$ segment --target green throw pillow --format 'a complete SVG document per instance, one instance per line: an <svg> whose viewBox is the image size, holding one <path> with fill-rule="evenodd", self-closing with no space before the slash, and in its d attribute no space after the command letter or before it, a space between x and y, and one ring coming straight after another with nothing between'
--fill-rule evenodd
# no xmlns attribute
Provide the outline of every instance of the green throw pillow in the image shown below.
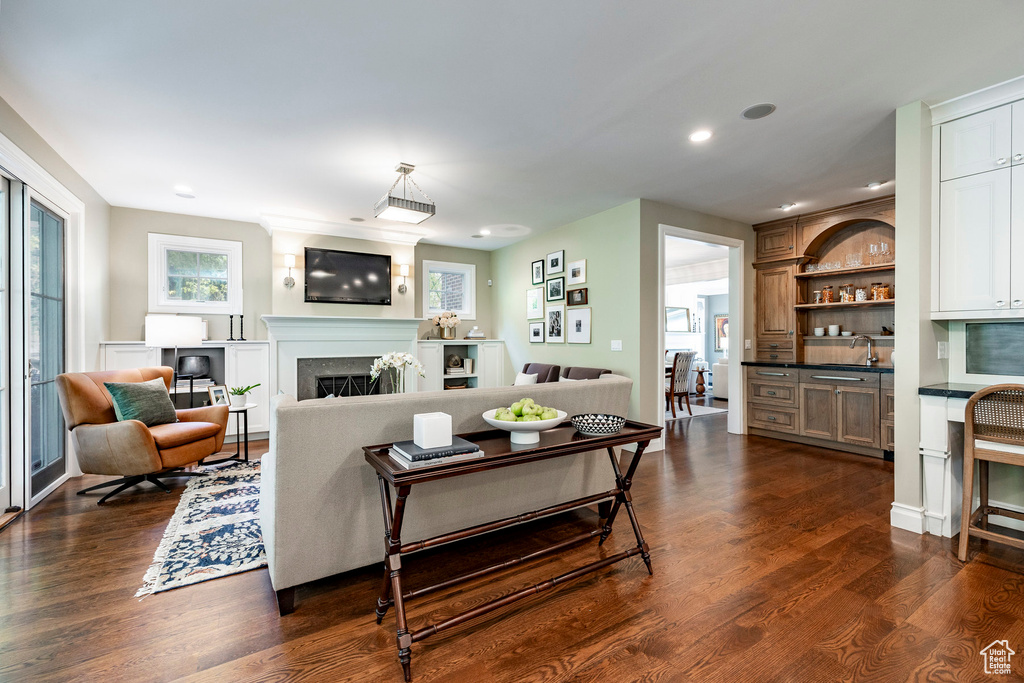
<svg viewBox="0 0 1024 683"><path fill-rule="evenodd" d="M175 409L163 380L158 378L147 382L121 383L104 382L104 385L112 397L115 411L118 421L138 420L150 427L162 424L173 423L177 421Z"/></svg>

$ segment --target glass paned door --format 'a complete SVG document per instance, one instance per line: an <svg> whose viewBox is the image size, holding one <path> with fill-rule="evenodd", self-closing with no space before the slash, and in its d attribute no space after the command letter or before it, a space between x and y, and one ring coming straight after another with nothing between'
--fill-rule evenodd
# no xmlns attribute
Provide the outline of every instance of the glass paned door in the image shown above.
<svg viewBox="0 0 1024 683"><path fill-rule="evenodd" d="M28 241L29 295L28 336L28 366L30 402L31 494L35 496L66 472L65 430L56 390L55 377L64 371L65 349L64 219L34 200L31 204Z"/></svg>
<svg viewBox="0 0 1024 683"><path fill-rule="evenodd" d="M9 380L8 376L9 360L9 349L7 324L8 316L8 260L7 256L8 230L10 219L10 184L8 179L0 176L0 513L12 504L12 466L9 433Z"/></svg>

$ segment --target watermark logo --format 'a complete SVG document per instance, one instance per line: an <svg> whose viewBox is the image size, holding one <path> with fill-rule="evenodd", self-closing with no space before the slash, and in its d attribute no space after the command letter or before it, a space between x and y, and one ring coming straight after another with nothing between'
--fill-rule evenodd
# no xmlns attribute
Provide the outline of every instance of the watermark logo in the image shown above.
<svg viewBox="0 0 1024 683"><path fill-rule="evenodd" d="M984 673L990 675L1007 675L1011 673L1011 669L1010 658L1016 653L1009 647L1008 640L996 640L980 651L985 661L984 668Z"/></svg>

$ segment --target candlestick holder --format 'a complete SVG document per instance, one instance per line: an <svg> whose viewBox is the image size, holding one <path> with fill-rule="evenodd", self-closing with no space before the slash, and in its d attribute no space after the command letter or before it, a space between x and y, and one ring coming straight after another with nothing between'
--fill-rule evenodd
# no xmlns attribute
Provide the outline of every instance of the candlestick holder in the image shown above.
<svg viewBox="0 0 1024 683"><path fill-rule="evenodd" d="M236 341L233 336L233 314L229 314L229 335L226 341Z"/></svg>
<svg viewBox="0 0 1024 683"><path fill-rule="evenodd" d="M236 341L246 341L244 337L244 315L240 313L239 317L240 327L239 339L238 337Z"/></svg>

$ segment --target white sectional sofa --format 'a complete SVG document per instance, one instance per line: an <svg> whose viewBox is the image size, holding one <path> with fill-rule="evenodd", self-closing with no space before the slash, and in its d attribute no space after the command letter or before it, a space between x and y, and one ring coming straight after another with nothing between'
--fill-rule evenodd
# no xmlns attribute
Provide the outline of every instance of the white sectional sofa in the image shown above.
<svg viewBox="0 0 1024 683"><path fill-rule="evenodd" d="M626 415L633 381L622 376L604 375L600 379L525 386L298 401L288 394L274 397L271 407L270 451L263 457L260 516L270 576L283 615L294 607L295 586L384 560L384 531L376 472L364 461L362 446L412 439L413 414L440 411L451 414L454 433L465 433L489 428L480 415L487 409L506 405L527 396L573 415L592 411ZM415 540L614 488L614 478L605 453L591 452L418 485L408 499L402 540ZM367 611L372 612L372 600L367 601Z"/></svg>

